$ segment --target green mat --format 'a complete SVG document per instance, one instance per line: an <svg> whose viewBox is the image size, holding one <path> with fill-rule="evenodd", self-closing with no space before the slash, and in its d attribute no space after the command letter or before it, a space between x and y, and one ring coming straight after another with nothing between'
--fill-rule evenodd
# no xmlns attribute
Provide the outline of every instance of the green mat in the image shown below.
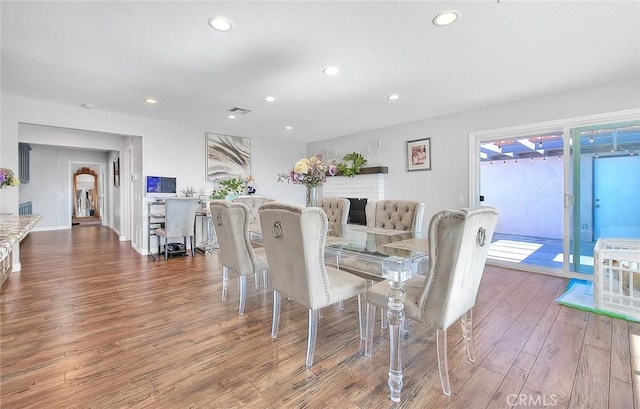
<svg viewBox="0 0 640 409"><path fill-rule="evenodd" d="M571 279L568 284L565 292L555 300L561 305L612 317L635 322L640 322L637 318L614 312L601 310L594 307L594 291L593 282L591 281L575 279Z"/></svg>

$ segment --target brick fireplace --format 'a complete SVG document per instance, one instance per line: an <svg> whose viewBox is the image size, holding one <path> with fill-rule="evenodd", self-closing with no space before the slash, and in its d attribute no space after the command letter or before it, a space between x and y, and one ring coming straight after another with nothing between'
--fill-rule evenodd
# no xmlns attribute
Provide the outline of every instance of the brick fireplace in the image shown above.
<svg viewBox="0 0 640 409"><path fill-rule="evenodd" d="M367 199L367 201L375 201L384 199L384 177L388 170L386 167L377 167L373 168L363 168L360 174L350 177L339 176L329 177L326 183L322 185L321 197L341 197L357 199Z"/></svg>

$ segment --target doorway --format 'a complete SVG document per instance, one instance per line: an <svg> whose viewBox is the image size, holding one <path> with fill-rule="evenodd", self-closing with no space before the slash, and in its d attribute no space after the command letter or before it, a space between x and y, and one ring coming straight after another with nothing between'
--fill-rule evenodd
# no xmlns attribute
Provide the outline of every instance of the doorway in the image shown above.
<svg viewBox="0 0 640 409"><path fill-rule="evenodd" d="M497 208L500 214L488 258L496 262L525 265L533 269L549 269L562 270L562 260L563 220L563 153L564 137L561 129L553 132L527 135L513 135L493 140L483 141L480 145L480 193L483 199L482 204Z"/></svg>
<svg viewBox="0 0 640 409"><path fill-rule="evenodd" d="M594 237L640 238L640 156L622 156L594 158ZM614 184L610 181L618 181Z"/></svg>

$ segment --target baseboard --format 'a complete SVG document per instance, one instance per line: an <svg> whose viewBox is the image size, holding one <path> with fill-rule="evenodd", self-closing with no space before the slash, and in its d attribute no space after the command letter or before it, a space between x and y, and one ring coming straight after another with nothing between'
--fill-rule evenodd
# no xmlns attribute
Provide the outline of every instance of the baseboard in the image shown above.
<svg viewBox="0 0 640 409"><path fill-rule="evenodd" d="M35 232L42 231L47 231L62 230L66 230L71 229L71 226L53 226L49 227L34 227L31 231Z"/></svg>

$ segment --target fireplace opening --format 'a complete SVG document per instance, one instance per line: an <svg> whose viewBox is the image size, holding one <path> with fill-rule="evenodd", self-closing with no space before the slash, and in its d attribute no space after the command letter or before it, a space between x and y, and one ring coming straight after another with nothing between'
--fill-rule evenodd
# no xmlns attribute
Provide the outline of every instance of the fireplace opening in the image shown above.
<svg viewBox="0 0 640 409"><path fill-rule="evenodd" d="M366 225L366 216L365 209L367 202L367 198L347 198L350 202L350 208L347 222L351 224Z"/></svg>

